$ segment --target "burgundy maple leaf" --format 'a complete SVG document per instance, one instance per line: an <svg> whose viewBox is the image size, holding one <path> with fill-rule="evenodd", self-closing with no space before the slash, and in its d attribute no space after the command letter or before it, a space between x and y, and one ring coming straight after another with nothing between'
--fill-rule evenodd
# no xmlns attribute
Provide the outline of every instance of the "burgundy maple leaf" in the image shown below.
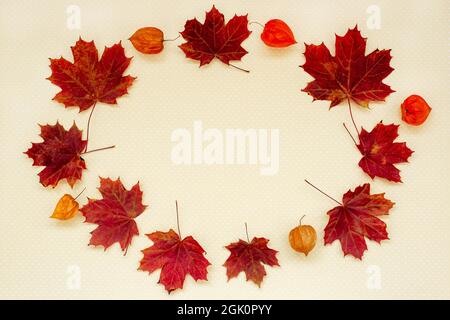
<svg viewBox="0 0 450 320"><path fill-rule="evenodd" d="M120 244L122 251L127 251L133 237L139 234L137 225L135 219L144 211L147 206L142 204L142 193L138 183L129 190L125 189L120 179L114 181L108 178L100 178L100 185L99 190L103 198L99 200L89 199L87 204L80 209L86 219L85 222L98 224L97 228L91 232L92 236L89 244L96 246L101 245L106 249L116 242Z"/></svg>
<svg viewBox="0 0 450 320"><path fill-rule="evenodd" d="M386 126L382 123L378 123L372 131L368 133L363 127L359 136L360 143L357 146L363 156L358 165L373 179L376 176L395 182L401 182L400 171L393 165L400 163L407 162L413 151L408 148L405 142L394 142L398 135L398 125L391 124Z"/></svg>
<svg viewBox="0 0 450 320"><path fill-rule="evenodd" d="M229 281L232 278L237 277L240 272L244 272L246 276L247 281L252 280L259 288L266 273L265 269L263 265L264 264L271 266L279 266L276 256L277 251L267 247L269 240L265 238L254 237L251 242L249 242L239 239L240 241L229 244L226 248L230 251L230 255L224 264L227 270L227 276Z"/></svg>
<svg viewBox="0 0 450 320"><path fill-rule="evenodd" d="M46 187L51 186L55 187L61 180L66 179L69 185L73 187L77 180L81 179L83 169L86 169L85 161L81 157L82 152L86 149L87 140L82 140L82 132L77 127L75 123L68 131L61 125L57 122L54 126L50 125L40 126L43 142L37 143L32 143L32 147L24 153L33 160L33 166L46 166L39 174L41 184Z"/></svg>
<svg viewBox="0 0 450 320"><path fill-rule="evenodd" d="M202 24L195 18L187 21L185 25L185 29L180 33L187 42L183 43L180 47L188 58L194 59L200 61L200 66L210 63L215 57L224 63L229 65L231 60L240 60L244 55L248 53L241 45L244 40L248 38L251 32L248 29L248 22L247 15L243 16L235 16L225 24L224 16L213 6L211 11L207 12L204 24Z"/></svg>
<svg viewBox="0 0 450 320"><path fill-rule="evenodd" d="M207 268L210 264L208 260L204 257L205 251L200 245L192 236L188 236L183 239L171 228L168 232L162 232L158 231L147 235L154 244L150 247L142 250L144 256L140 263L139 270L146 271L151 273L161 268L159 283L161 283L169 293L174 290L182 288L187 274L191 275L194 280L207 280Z"/></svg>
<svg viewBox="0 0 450 320"><path fill-rule="evenodd" d="M361 259L367 248L365 237L378 243L382 240L388 239L388 234L386 230L386 224L377 217L388 214L389 210L393 207L394 203L384 197L384 194L370 194L370 184L365 184L358 187L353 191L349 191L344 194L342 202L340 205L328 211L329 221L325 229L325 234L324 238L325 244L332 244L336 239L340 241L344 256L349 254L359 259Z"/></svg>

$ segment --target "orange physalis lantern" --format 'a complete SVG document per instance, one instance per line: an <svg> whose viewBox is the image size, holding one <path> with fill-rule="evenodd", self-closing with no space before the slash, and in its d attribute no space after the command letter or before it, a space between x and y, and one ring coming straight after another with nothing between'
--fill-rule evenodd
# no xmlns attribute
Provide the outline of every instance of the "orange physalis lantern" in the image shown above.
<svg viewBox="0 0 450 320"><path fill-rule="evenodd" d="M136 50L142 53L147 54L156 54L161 52L164 48L163 44L164 38L163 32L159 29L155 27L145 27L139 29L133 34L129 40L131 41Z"/></svg>
<svg viewBox="0 0 450 320"><path fill-rule="evenodd" d="M427 103L421 96L417 95L411 95L401 104L402 120L411 125L417 126L423 124L426 120L431 110L431 108Z"/></svg>
<svg viewBox="0 0 450 320"><path fill-rule="evenodd" d="M79 205L75 198L68 194L65 194L58 202L51 217L52 218L62 220L68 220L74 217L78 211Z"/></svg>
<svg viewBox="0 0 450 320"><path fill-rule="evenodd" d="M267 46L281 48L290 46L297 43L295 39L292 31L288 25L284 21L277 19L272 19L265 24L264 29L261 35L262 40Z"/></svg>

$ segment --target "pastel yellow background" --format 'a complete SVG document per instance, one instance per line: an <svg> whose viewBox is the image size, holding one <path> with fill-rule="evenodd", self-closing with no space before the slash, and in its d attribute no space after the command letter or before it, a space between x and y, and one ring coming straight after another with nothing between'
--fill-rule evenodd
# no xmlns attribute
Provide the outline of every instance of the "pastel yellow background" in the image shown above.
<svg viewBox="0 0 450 320"><path fill-rule="evenodd" d="M243 46L251 53L235 64L251 70L248 75L216 61L200 69L197 62L188 60L177 46L183 41L167 42L161 55L145 56L135 51L127 39L140 26L158 26L168 38L175 38L187 19L197 16L201 22L213 3L205 0L63 1L36 1L2 0L0 4L0 136L1 140L0 217L0 298L54 298L219 299L404 298L450 298L450 120L448 40L449 1L370 1L228 0L214 2L229 20L233 15L249 13L249 19L263 23L271 18L282 18L293 28L299 44L282 51L265 47L259 37L261 27L251 25L253 33ZM404 184L394 184L378 179L372 182L373 192L385 192L397 205L385 219L391 239L379 245L370 241L362 262L342 255L339 243L324 247L320 240L316 249L306 258L293 252L287 241L288 232L303 214L308 214L303 222L314 225L321 240L327 219L326 212L335 204L302 182L305 177L339 199L349 188L371 181L357 166L360 156L341 125L350 120L345 104L328 111L328 102L311 102L311 98L299 90L312 78L297 66L304 63L304 43L324 43L334 51L334 32L341 35L357 23L368 40L368 50L392 48L394 71L385 81L396 90L383 104L372 104L370 112L354 106L357 123L369 129L382 119L386 123L400 123L400 141L405 141L415 151L408 164L400 165ZM67 127L75 120L80 127L85 128L89 112L78 113L76 108L67 110L51 99L60 89L44 79L50 75L48 58L63 56L71 60L70 48L80 35L87 40L94 40L100 50L121 40L128 56L135 56L127 73L138 77L127 96L120 98L118 106L98 105L92 121L91 148L117 144L117 149L86 155L87 169L73 191L63 182L55 189L45 189L38 183L38 169L23 153L34 142L40 142L38 124L54 123L58 120ZM276 176L261 176L256 166L174 166L170 160L171 132L178 128L192 128L194 120L202 120L205 128L280 129L280 169ZM115 178L119 175L128 189L139 180L144 192L144 203L151 205L137 220L141 236L134 239L125 257L116 245L106 251L86 246L95 225L83 224L80 216L69 222L59 222L49 218L58 199L65 193L76 194L86 185L85 196L98 198L98 175ZM168 295L158 283L159 271L151 275L137 271L142 249L152 244L143 234L176 227L174 199L180 202L181 228L184 235L192 234L203 246L212 265L209 269L209 281L196 283L188 276L184 289ZM245 236L244 222L248 222L250 235L269 237L271 246L279 251L280 268L266 268L268 274L260 289L241 276L228 282L222 265L229 253L222 246ZM434 109L424 126L415 129L400 122L399 105L411 93L421 94ZM71 30L66 27L68 5L78 5L81 10L81 30ZM381 10L381 30L372 30L367 27L369 5L377 5ZM69 287L74 268L81 271L81 286L77 291ZM381 280L379 290L367 285L375 279Z"/></svg>

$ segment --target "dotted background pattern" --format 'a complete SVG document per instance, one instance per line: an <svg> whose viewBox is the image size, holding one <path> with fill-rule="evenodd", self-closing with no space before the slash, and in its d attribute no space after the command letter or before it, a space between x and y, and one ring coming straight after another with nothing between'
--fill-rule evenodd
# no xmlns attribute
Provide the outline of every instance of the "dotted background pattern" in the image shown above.
<svg viewBox="0 0 450 320"><path fill-rule="evenodd" d="M283 18L292 28L299 44L281 51L265 47L259 38L261 28L255 24L250 27L253 33L243 46L251 53L235 64L252 71L246 74L215 61L199 70L198 62L188 60L177 46L183 41L165 42L166 49L159 55L145 56L135 51L128 39L135 30L144 26L157 26L173 39L183 28L185 21L195 16L201 21L213 2L204 0L66 1L46 0L40 1L2 0L0 4L0 137L1 141L0 216L0 298L17 298L232 299L334 299L450 298L450 114L448 42L449 2L444 0L420 1L361 0L357 1L243 0L213 1L229 20L234 14L249 14L249 20L263 23L272 18ZM341 124L350 120L345 103L329 111L327 102L312 102L310 97L299 90L312 78L297 66L304 64L304 42L317 44L323 41L334 53L334 34L343 34L357 23L368 40L367 50L392 48L394 72L385 80L396 92L390 95L385 103L371 104L371 111L353 107L357 123L370 130L380 119L387 123L401 123L399 105L409 94L418 93L434 108L425 126L416 128L401 124L399 137L415 151L408 164L400 165L404 184L392 184L376 178L372 183L373 192L383 192L397 204L386 218L390 239L379 245L368 240L368 250L361 261L343 256L339 243L323 246L323 229L327 222L326 212L335 204L302 182L306 178L339 199L349 188L371 181L357 166L360 156ZM98 104L93 117L90 146L94 148L116 144L116 149L86 155L87 168L82 181L73 190L64 182L54 189L45 190L38 182L38 170L23 153L38 137L40 124L60 122L67 127L75 120L84 129L90 111L78 113L77 108L67 109L50 99L60 90L45 79L50 73L48 57L72 59L70 49L80 35L87 41L94 40L100 50L121 40L128 56L135 56L127 73L138 77L127 96L120 98L117 106ZM102 248L88 247L90 232L96 226L82 223L82 216L66 223L48 219L57 201L65 193L76 194L86 185L85 196L98 198L98 175L113 178L120 176L127 189L139 180L149 207L137 220L141 236L135 238L125 257L116 244L104 253ZM256 165L175 166L170 159L172 131L178 128L192 129L194 120L201 120L205 128L280 129L280 165L278 175L262 177ZM188 276L184 288L168 295L158 283L159 271L151 275L136 271L142 250L152 244L143 234L176 227L174 199L179 201L182 234L192 234L202 244L212 265L209 269L209 281L196 283ZM260 289L240 276L228 282L222 265L228 255L225 245L245 236L244 222L248 222L250 236L269 237L271 246L279 251L280 268L266 268L268 274ZM303 222L315 226L320 240L315 250L306 258L292 251L287 240L288 232L303 214L307 215ZM77 5L81 11L81 30L70 30L66 25L69 5ZM381 11L381 29L369 29L367 7L377 5Z"/></svg>

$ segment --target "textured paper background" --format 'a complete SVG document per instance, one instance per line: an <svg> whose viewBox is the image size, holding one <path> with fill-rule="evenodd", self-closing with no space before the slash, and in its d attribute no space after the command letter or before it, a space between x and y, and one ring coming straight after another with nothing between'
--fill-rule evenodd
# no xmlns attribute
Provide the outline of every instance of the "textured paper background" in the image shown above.
<svg viewBox="0 0 450 320"><path fill-rule="evenodd" d="M237 65L252 70L249 75L215 62L199 70L197 62L187 60L177 47L182 41L167 43L162 55L145 56L136 52L127 39L137 28L150 25L160 27L168 38L174 38L188 19L196 16L202 21L212 1L10 1L2 0L0 6L0 111L1 162L0 269L0 298L140 298L151 299L242 298L260 299L265 298L450 298L450 199L449 195L450 115L448 48L449 1L276 1L272 0L214 1L228 20L232 15L249 13L249 19L264 22L273 17L283 18L293 28L299 44L284 51L266 48L259 39L260 26L250 26L254 33L243 45L250 53ZM304 62L302 42L334 45L334 33L342 34L357 23L368 40L368 49L392 48L394 72L385 80L397 91L384 103L376 105L369 111L353 108L358 124L371 128L379 121L400 123L399 105L406 96L415 92L423 95L434 109L424 127L416 128L401 124L400 135L415 152L409 164L401 165L404 184L391 184L377 179L371 184L375 192L385 192L397 205L386 220L391 239L380 246L371 242L362 262L343 256L338 242L324 248L322 241L307 259L290 250L286 236L302 214L307 214L305 222L316 226L320 240L327 220L326 211L335 204L303 183L305 177L339 198L346 190L371 180L356 166L360 156L342 127L342 121L350 121L345 104L329 112L327 102L311 102L311 98L300 91L311 78L297 66ZM82 182L72 191L65 183L46 191L38 182L38 169L21 153L38 140L39 124L54 123L57 119L67 127L75 120L81 128L86 126L88 112L79 114L76 109L67 110L50 99L60 89L44 79L50 74L48 58L63 56L71 60L70 47L80 37L95 41L100 50L121 40L128 55L135 56L128 73L138 77L128 96L119 99L119 106L99 105L93 117L91 143L92 148L116 144L116 149L86 156L87 166ZM127 188L139 180L150 208L137 219L142 236L134 239L126 257L116 245L107 251L87 246L93 225L83 224L81 216L64 224L47 218L62 193L77 193L86 185L85 195L97 197L98 175L122 178ZM280 170L276 176L261 176L254 166L174 166L170 160L171 132L177 128L192 128L193 120L201 120L207 128L278 128L280 132ZM150 275L136 271L141 255L140 250L150 245L145 233L175 227L174 199L180 201L182 233L194 235L207 251L207 257L213 264L209 269L209 281L196 283L188 276L184 289L169 295L157 284L159 272ZM269 268L261 289L239 277L227 283L223 263L228 255L223 245L245 237L244 221L249 224L250 235L269 237L271 246L279 250L280 268ZM81 7L81 30L68 30L66 9L71 4ZM370 4L381 8L381 30L370 30L366 24ZM73 291L69 285L74 268L80 268L81 288ZM382 288L374 291L367 283L378 278Z"/></svg>

